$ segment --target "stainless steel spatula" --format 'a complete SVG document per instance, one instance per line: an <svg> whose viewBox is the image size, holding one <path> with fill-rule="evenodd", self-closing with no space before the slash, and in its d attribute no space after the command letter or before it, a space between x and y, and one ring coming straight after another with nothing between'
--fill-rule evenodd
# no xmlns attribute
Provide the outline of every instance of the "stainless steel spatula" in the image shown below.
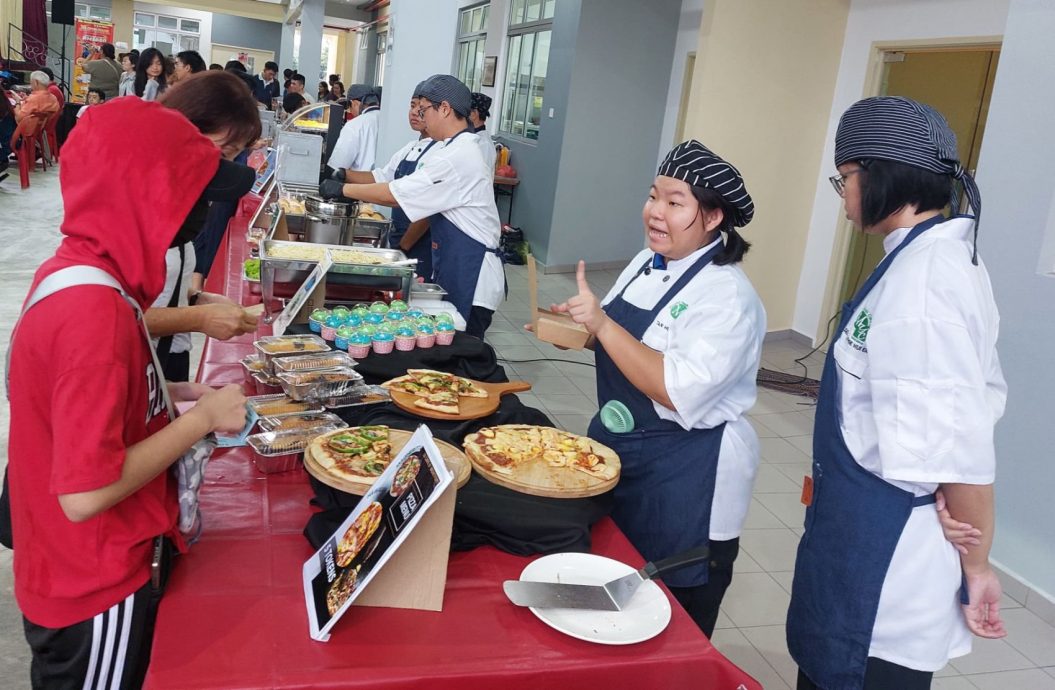
<svg viewBox="0 0 1055 690"><path fill-rule="evenodd" d="M619 611L627 604L644 581L656 578L663 573L672 571L708 559L710 549L706 546L700 546L654 563L646 563L640 570L601 585L565 584L509 580L504 582L504 592L515 605L539 608L568 608Z"/></svg>

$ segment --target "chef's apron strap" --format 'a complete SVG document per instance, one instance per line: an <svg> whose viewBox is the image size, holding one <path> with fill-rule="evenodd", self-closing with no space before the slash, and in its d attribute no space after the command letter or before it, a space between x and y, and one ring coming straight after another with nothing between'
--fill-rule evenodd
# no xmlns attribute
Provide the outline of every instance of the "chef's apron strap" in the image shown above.
<svg viewBox="0 0 1055 690"><path fill-rule="evenodd" d="M912 508L935 504L936 502L936 494L927 494L915 497L912 502Z"/></svg>

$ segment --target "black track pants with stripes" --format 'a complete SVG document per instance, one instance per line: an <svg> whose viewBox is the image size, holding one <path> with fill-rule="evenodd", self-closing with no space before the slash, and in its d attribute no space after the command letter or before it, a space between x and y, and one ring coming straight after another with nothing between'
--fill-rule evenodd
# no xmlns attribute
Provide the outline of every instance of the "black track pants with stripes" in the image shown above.
<svg viewBox="0 0 1055 690"><path fill-rule="evenodd" d="M149 583L109 609L88 620L63 628L45 628L24 619L25 636L32 650L31 680L34 690L119 690L141 688L148 665L160 593Z"/></svg>

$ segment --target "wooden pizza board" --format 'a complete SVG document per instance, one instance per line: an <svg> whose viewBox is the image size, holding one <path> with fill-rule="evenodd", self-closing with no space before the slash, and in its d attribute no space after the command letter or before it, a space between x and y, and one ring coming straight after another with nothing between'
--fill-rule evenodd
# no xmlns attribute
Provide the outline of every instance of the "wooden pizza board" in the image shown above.
<svg viewBox="0 0 1055 690"><path fill-rule="evenodd" d="M327 486L355 495L363 495L370 485L349 481L331 474L318 462L311 450L313 445L309 445L304 454L304 465L307 472ZM460 487L467 483L471 474L471 466L465 453L449 443L434 438L448 468L454 476L455 486ZM413 436L412 432L390 428L389 440L392 445L393 458ZM339 433L347 430L341 429L330 433Z"/></svg>
<svg viewBox="0 0 1055 690"><path fill-rule="evenodd" d="M601 479L568 467L552 467L540 458L513 467L511 475L495 472L489 464L479 462L469 453L465 454L474 469L490 482L518 492L536 496L554 498L579 498L595 496L608 492L618 484L621 473L621 464L612 450L617 474L611 479Z"/></svg>
<svg viewBox="0 0 1055 690"><path fill-rule="evenodd" d="M414 404L418 397L404 391L393 389L388 389L392 399L398 408L420 417L451 421L478 419L491 415L499 408L501 396L508 393L524 392L531 389L531 383L524 381L516 381L505 383L487 383L469 379L472 383L488 392L488 398L459 397L459 403L460 413L456 415L423 408Z"/></svg>

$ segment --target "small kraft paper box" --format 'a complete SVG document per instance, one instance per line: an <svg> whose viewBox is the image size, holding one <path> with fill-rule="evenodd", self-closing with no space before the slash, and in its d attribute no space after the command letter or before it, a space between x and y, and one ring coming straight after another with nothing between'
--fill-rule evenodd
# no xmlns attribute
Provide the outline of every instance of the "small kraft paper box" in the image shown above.
<svg viewBox="0 0 1055 690"><path fill-rule="evenodd" d="M527 260L529 279L530 300L534 333L538 339L567 349L582 350L588 342L590 335L584 327L574 322L572 318L566 314L561 314L538 307L538 286L536 261L532 255L528 255Z"/></svg>

